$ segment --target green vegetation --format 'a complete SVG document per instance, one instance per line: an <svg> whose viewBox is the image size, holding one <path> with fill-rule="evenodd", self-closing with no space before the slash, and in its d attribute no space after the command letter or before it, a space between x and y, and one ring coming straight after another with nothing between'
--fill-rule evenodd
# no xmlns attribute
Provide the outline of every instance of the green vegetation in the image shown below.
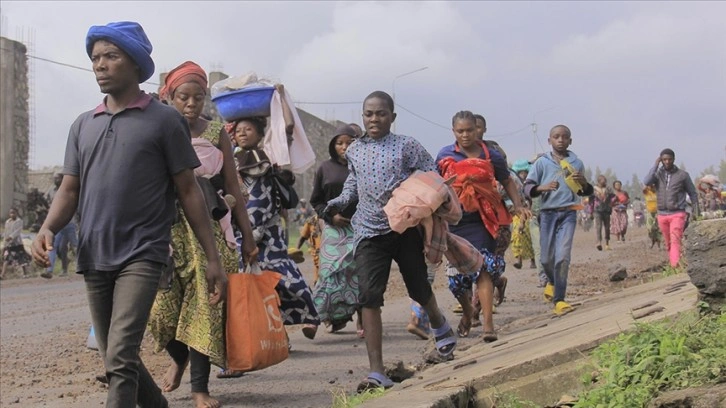
<svg viewBox="0 0 726 408"><path fill-rule="evenodd" d="M530 401L522 400L517 397L517 396L510 393L499 393L494 395L495 405L498 408L538 408L538 405Z"/></svg>
<svg viewBox="0 0 726 408"><path fill-rule="evenodd" d="M359 394L354 394L350 395L346 394L344 389L334 389L332 392L333 395L332 408L350 408L358 406L364 402L384 395L385 390L381 389L369 390Z"/></svg>
<svg viewBox="0 0 726 408"><path fill-rule="evenodd" d="M663 268L662 275L663 277L667 277L679 274L685 272L685 266L680 266L674 267L669 264Z"/></svg>
<svg viewBox="0 0 726 408"><path fill-rule="evenodd" d="M582 408L643 408L661 392L726 382L726 313L701 316L696 310L666 321L651 323L637 323L635 329L622 334L596 348L591 356L598 369L582 377L583 383L590 389L580 394L575 407ZM540 406L532 402L521 400L512 394L502 393L495 396L497 408L530 408Z"/></svg>
<svg viewBox="0 0 726 408"><path fill-rule="evenodd" d="M686 388L718 383L726 381L726 323L726 314L701 316L696 312L684 314L672 321L638 324L634 330L620 335L615 339L599 346L593 353L593 359L600 369L599 378L582 378L586 383L595 382L595 388L580 395L577 407L643 407L661 391Z"/></svg>

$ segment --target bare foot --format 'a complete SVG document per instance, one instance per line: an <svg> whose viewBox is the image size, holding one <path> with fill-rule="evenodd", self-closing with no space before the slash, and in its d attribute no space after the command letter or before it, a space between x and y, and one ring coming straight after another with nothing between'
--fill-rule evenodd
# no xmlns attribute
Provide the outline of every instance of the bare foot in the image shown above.
<svg viewBox="0 0 726 408"><path fill-rule="evenodd" d="M166 372L162 380L162 392L170 392L178 388L180 385L183 374L189 362L188 358L187 360L181 368L177 363L172 361L172 363Z"/></svg>
<svg viewBox="0 0 726 408"><path fill-rule="evenodd" d="M192 393L192 398L195 404L195 408L218 408L222 406L222 405L219 401L212 397L207 393L203 393Z"/></svg>

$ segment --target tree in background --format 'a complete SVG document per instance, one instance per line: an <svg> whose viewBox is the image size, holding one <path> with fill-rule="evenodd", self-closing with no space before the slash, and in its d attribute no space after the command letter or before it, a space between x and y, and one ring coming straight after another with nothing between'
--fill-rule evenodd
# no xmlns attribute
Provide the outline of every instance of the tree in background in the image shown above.
<svg viewBox="0 0 726 408"><path fill-rule="evenodd" d="M642 193L643 187L637 173L633 173L631 180L624 184L623 188L629 195L633 199L638 198L642 198Z"/></svg>
<svg viewBox="0 0 726 408"><path fill-rule="evenodd" d="M594 185L593 173L590 167L586 167L584 171L584 175L586 179L587 180L592 184Z"/></svg>

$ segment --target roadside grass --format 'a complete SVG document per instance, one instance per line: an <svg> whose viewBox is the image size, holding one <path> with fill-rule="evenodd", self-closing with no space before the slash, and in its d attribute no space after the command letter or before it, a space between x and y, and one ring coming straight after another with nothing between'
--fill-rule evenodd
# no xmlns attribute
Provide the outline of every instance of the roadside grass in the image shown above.
<svg viewBox="0 0 726 408"><path fill-rule="evenodd" d="M385 390L381 389L369 390L359 394L347 394L344 389L338 388L331 391L333 396L332 403L332 408L350 408L358 406L364 402L384 395Z"/></svg>
<svg viewBox="0 0 726 408"><path fill-rule="evenodd" d="M511 393L499 393L494 395L495 406L498 408L538 408L539 406L533 402L520 399L515 395Z"/></svg>
<svg viewBox="0 0 726 408"><path fill-rule="evenodd" d="M661 273L663 277L669 277L675 275L680 274L686 271L686 267L684 265L680 265L676 267L674 267L669 264L669 265L664 266L662 273Z"/></svg>
<svg viewBox="0 0 726 408"><path fill-rule="evenodd" d="M664 321L649 323L637 323L633 330L620 334L614 339L600 345L591 353L591 359L597 368L594 372L585 375L580 379L588 389L580 394L574 407L579 408L645 408L653 398L665 391L697 387L726 382L726 313L701 315L698 309ZM500 393L495 398L497 408L529 408L541 406L533 402L522 400L510 393Z"/></svg>
<svg viewBox="0 0 726 408"><path fill-rule="evenodd" d="M663 391L687 388L719 383L726 381L726 322L726 314L701 316L696 311L683 314L673 319L652 323L637 323L634 330L624 333L595 349L591 357L600 370L594 379L592 375L583 376L583 383L593 384L594 388L581 394L575 407L645 407L649 401Z"/></svg>

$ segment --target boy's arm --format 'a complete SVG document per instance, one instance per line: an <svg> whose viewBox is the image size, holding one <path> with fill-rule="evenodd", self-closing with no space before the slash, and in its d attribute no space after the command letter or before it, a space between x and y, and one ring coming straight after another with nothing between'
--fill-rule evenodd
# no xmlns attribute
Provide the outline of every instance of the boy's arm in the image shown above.
<svg viewBox="0 0 726 408"><path fill-rule="evenodd" d="M524 191L527 196L531 198L535 198L539 196L544 192L556 190L559 185L555 180L551 182L540 186L541 180L541 163L538 159L534 164L526 180L525 179Z"/></svg>

